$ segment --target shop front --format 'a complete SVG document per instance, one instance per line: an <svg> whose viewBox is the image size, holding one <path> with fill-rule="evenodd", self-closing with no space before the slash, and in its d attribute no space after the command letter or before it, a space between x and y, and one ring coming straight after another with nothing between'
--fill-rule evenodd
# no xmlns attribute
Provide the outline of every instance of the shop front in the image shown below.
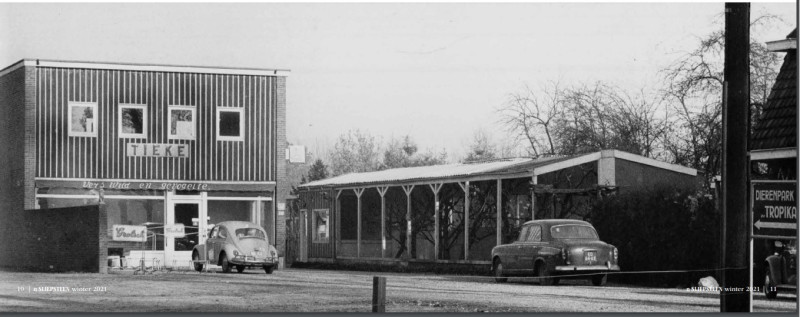
<svg viewBox="0 0 800 317"><path fill-rule="evenodd" d="M161 267L188 267L191 263L192 249L199 243L203 243L214 224L225 221L247 221L259 224L264 227L272 245L276 241L273 191L274 185L269 183L253 184L239 184L215 182L152 182L130 181L89 181L38 180L37 185L37 202L40 208L56 208L88 205L103 202L106 208L109 235L108 256L124 259L120 265L137 265L144 258L146 266ZM124 238L114 239L116 228L122 231L121 226L140 226L146 228L146 238L141 241L130 241ZM169 228L179 228L178 232L170 232Z"/></svg>

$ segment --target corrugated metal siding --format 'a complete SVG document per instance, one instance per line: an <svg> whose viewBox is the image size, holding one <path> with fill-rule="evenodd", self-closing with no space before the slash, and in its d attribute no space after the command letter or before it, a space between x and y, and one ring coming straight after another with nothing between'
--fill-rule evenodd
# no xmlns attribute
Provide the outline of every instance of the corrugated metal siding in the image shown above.
<svg viewBox="0 0 800 317"><path fill-rule="evenodd" d="M258 181L276 180L272 164L274 160L275 78L266 76L203 74L84 69L37 68L37 134L38 154L37 177L54 178L88 178L121 179ZM97 137L68 137L67 126L69 101L98 103ZM147 104L148 122L146 139L118 138L118 110L121 103ZM218 107L244 108L245 141L216 141L216 111ZM168 105L186 105L195 107L195 140L168 139ZM127 143L189 144L189 158L145 157L126 157Z"/></svg>
<svg viewBox="0 0 800 317"><path fill-rule="evenodd" d="M310 258L334 258L334 250L333 245L339 230L335 229L338 222L337 213L334 209L336 195L334 191L328 190L326 191L312 191L300 193L300 200L306 204L304 209L308 209L307 216L307 226L308 256ZM314 209L329 209L329 229L330 235L327 243L315 243L313 240L313 223L312 218ZM328 200L323 199L322 192L326 193Z"/></svg>

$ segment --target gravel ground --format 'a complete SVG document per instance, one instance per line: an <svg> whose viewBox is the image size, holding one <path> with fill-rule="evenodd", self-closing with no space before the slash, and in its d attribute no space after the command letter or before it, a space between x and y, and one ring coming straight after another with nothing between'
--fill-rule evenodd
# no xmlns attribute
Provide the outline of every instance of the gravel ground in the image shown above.
<svg viewBox="0 0 800 317"><path fill-rule="evenodd" d="M540 286L536 282L513 278L506 284L495 284L489 277L470 276L293 269L280 270L271 275L264 274L262 270L251 269L239 274L176 272L146 275L90 274L78 273L34 273L0 272L0 311L9 312L307 312L371 312L372 276L387 276L386 312L719 312L719 294L712 292L692 292L682 289L647 288L618 285L595 287L583 280L567 280L556 286ZM797 312L796 296L781 294L777 300L768 301L759 293L754 300L754 312ZM37 291L42 287L57 287L68 288L55 291Z"/></svg>

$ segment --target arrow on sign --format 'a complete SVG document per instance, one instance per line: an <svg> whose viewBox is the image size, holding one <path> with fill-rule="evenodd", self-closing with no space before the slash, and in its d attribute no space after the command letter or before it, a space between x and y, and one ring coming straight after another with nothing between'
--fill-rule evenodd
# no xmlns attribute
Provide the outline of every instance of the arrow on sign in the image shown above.
<svg viewBox="0 0 800 317"><path fill-rule="evenodd" d="M756 228L760 229L763 228L784 229L796 229L797 227L796 223L776 222L763 222L759 220L754 224Z"/></svg>

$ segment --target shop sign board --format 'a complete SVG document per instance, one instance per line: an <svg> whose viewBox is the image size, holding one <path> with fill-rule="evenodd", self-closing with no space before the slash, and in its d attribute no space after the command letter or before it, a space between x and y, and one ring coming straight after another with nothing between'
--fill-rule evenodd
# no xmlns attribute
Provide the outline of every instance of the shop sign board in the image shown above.
<svg viewBox="0 0 800 317"><path fill-rule="evenodd" d="M167 236L175 238L183 238L185 235L185 228L184 224L180 223L176 224L169 224L164 226L164 232L165 236Z"/></svg>
<svg viewBox="0 0 800 317"><path fill-rule="evenodd" d="M175 190L200 191L215 191L219 190L240 191L267 191L274 190L275 186L275 182L241 182L201 181L158 181L136 180L66 180L44 179L36 179L36 187L56 187L98 189L135 190L162 190L166 191Z"/></svg>
<svg viewBox="0 0 800 317"><path fill-rule="evenodd" d="M751 183L751 196L752 236L756 238L797 239L797 199L796 181L761 181L753 180Z"/></svg>
<svg viewBox="0 0 800 317"><path fill-rule="evenodd" d="M127 143L126 150L127 156L136 157L167 157L188 158L189 154L189 144L168 144L146 143Z"/></svg>
<svg viewBox="0 0 800 317"><path fill-rule="evenodd" d="M112 230L112 241L147 242L147 229L145 226L125 225L113 225Z"/></svg>

